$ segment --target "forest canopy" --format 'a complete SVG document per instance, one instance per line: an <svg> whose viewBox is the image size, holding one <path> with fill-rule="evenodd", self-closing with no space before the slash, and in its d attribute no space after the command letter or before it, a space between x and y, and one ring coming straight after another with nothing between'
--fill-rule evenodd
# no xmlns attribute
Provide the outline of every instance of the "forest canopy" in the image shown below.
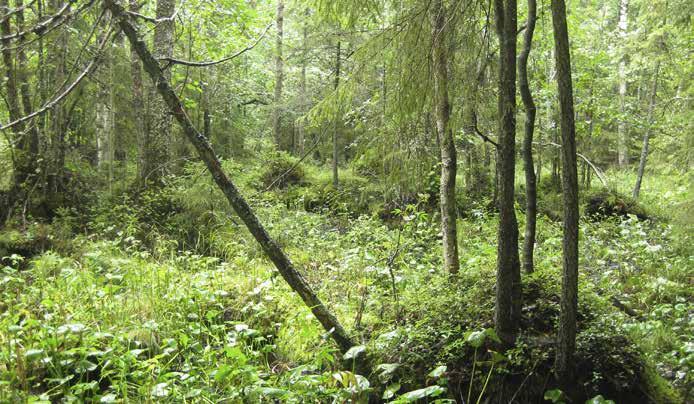
<svg viewBox="0 0 694 404"><path fill-rule="evenodd" d="M684 0L411 0L389 1L365 0L0 0L0 402L421 402L684 403L694 399L693 183L694 137L692 98L692 2Z"/></svg>

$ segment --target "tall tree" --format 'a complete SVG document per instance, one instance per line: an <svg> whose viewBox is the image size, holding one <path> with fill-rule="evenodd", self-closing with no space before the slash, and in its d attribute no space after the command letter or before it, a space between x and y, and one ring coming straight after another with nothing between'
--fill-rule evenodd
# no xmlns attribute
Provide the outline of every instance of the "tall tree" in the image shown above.
<svg viewBox="0 0 694 404"><path fill-rule="evenodd" d="M114 109L112 93L113 81L113 56L109 47L102 57L102 62L98 72L99 77L96 107L96 127L97 165L101 168L108 170L109 180L111 180L113 157L114 113ZM102 22L102 26L109 24L107 15Z"/></svg>
<svg viewBox="0 0 694 404"><path fill-rule="evenodd" d="M518 59L518 69L520 93L525 110L525 119L523 149L522 151L526 184L526 220L525 235L523 245L523 267L526 272L534 272L534 247L536 236L537 204L537 187L532 148L536 114L536 107L530 89L528 81L528 60L531 50L533 37L536 21L536 0L528 0L528 17L523 39L523 47Z"/></svg>
<svg viewBox="0 0 694 404"><path fill-rule="evenodd" d="M446 12L442 0L434 0L431 6L432 44L432 58L434 90L434 107L436 128L439 141L441 158L440 194L441 223L443 238L443 253L444 269L453 275L459 272L459 263L457 239L457 214L455 201L456 189L457 155L452 131L450 127L450 104L448 94L448 74L447 33L448 29Z"/></svg>
<svg viewBox="0 0 694 404"><path fill-rule="evenodd" d="M573 357L575 349L578 290L578 241L579 231L578 227L579 217L577 165L573 94L569 40L564 0L553 0L551 5L554 36L555 58L561 119L562 184L563 204L563 262L561 303L555 369L560 381L565 385L570 385L572 373Z"/></svg>
<svg viewBox="0 0 694 404"><path fill-rule="evenodd" d="M19 86L22 103L22 111L24 115L30 115L33 111L32 92L31 92L29 76L29 65L25 49L25 46L19 46L17 50L17 79ZM27 136L25 149L27 154L29 168L34 173L37 167L36 162L38 158L39 148L39 129L36 124L29 126L26 136ZM18 0L15 2L17 31L23 31L25 27L24 9L25 5L23 0Z"/></svg>
<svg viewBox="0 0 694 404"><path fill-rule="evenodd" d="M302 35L301 52L302 52L299 86L300 108L300 113L304 114L308 108L307 85L307 75L306 75L308 63L308 27L307 23L308 15L308 8L305 14L305 20L302 25ZM298 123L297 137L294 143L294 152L298 155L302 156L304 154L305 142L305 126L302 119Z"/></svg>
<svg viewBox="0 0 694 404"><path fill-rule="evenodd" d="M520 264L518 249L518 226L514 206L516 110L516 46L517 24L517 0L494 0L496 26L500 44L498 103L498 157L497 161L499 222L497 252L497 277L495 319L496 332L506 347L514 344L517 336L520 318L521 304Z"/></svg>
<svg viewBox="0 0 694 404"><path fill-rule="evenodd" d="M171 115L166 105L157 94L156 86L160 83L153 82L149 95L150 113L148 118L144 146L144 157L140 168L139 177L141 184L150 183L159 184L166 171L166 165L169 159L169 151L171 136ZM157 59L173 57L174 36L174 22L175 0L157 0L156 7L156 13L157 23L154 30L153 49L154 54ZM169 68L163 71L164 76L167 80L171 80L171 69Z"/></svg>
<svg viewBox="0 0 694 404"><path fill-rule="evenodd" d="M619 80L618 89L619 93L620 117L618 125L618 163L621 168L626 167L629 163L629 150L630 144L627 125L625 116L626 112L627 80L627 63L626 52L623 52L620 58L618 72ZM628 25L628 20L629 0L620 0L619 7L618 34L620 41L620 46L625 48L627 39Z"/></svg>
<svg viewBox="0 0 694 404"><path fill-rule="evenodd" d="M133 124L136 140L137 138L137 158L138 180L144 180L144 172L148 169L147 162L148 134L145 126L147 114L143 113L137 113L139 111L145 112L142 70L141 63L135 49L131 46L130 55L130 74L132 82L132 103L133 111L137 111L133 116ZM140 6L138 0L129 0L129 11L134 12L139 12Z"/></svg>
<svg viewBox="0 0 694 404"><path fill-rule="evenodd" d="M340 125L340 121L341 117L338 111L335 117L332 139L332 162L333 184L334 188L339 188L338 163L339 154L338 141L338 133ZM341 40L338 39L336 48L335 63L335 70L334 89L336 92L339 86L341 69Z"/></svg>
<svg viewBox="0 0 694 404"><path fill-rule="evenodd" d="M284 73L283 50L283 42L284 0L278 0L276 14L276 30L277 28L275 51L275 80L274 97L272 121L272 127L273 135L277 149L283 149L285 145L281 135L282 94L283 90Z"/></svg>

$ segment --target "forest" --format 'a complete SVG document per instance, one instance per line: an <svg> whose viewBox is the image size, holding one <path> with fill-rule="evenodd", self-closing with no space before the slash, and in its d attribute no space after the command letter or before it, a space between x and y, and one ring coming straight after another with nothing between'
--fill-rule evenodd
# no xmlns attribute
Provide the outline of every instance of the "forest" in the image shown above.
<svg viewBox="0 0 694 404"><path fill-rule="evenodd" d="M0 403L533 403L694 403L694 33L690 0L0 0Z"/></svg>

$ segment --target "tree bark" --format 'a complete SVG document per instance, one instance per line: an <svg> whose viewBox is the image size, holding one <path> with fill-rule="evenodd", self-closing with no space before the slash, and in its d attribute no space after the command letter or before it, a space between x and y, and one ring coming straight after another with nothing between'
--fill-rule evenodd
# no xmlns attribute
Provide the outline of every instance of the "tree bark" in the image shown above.
<svg viewBox="0 0 694 404"><path fill-rule="evenodd" d="M113 59L111 53L111 49L107 49L102 57L102 65L98 73L99 78L96 107L96 144L97 154L96 159L97 167L102 170L106 170L108 174L109 184L112 180L111 173L113 158L113 134L114 130L113 117L112 89ZM109 24L108 19L110 15L107 13L102 21L102 27Z"/></svg>
<svg viewBox="0 0 694 404"><path fill-rule="evenodd" d="M3 39L1 42L5 77L5 90L7 102L8 113L11 121L14 121L22 117L17 83L17 75L14 58L10 49L11 45L11 39ZM25 152L26 146L26 138L23 134L25 127L23 122L12 129L12 135L14 155L15 156L13 178L13 187L17 188L21 186L30 174L28 167L28 157ZM11 34L11 18L5 18L0 24L0 33L4 37ZM7 0L0 0L0 9L6 14L9 10L9 5Z"/></svg>
<svg viewBox="0 0 694 404"><path fill-rule="evenodd" d="M306 74L308 62L308 30L307 23L304 21L302 28L302 55L299 87L300 105L300 110L302 114L305 113L308 108L307 85L307 78ZM295 154L303 157L305 145L305 127L303 120L298 123L297 138L295 142Z"/></svg>
<svg viewBox="0 0 694 404"><path fill-rule="evenodd" d="M340 125L339 121L341 118L337 112L336 114L332 139L333 152L332 161L333 183L335 189L339 188L338 163L339 154L338 141L338 129ZM334 89L336 92L339 86L341 65L341 41L338 39L336 51L335 67L335 74Z"/></svg>
<svg viewBox="0 0 694 404"><path fill-rule="evenodd" d="M18 68L17 71L17 80L19 84L20 94L22 101L24 115L30 115L33 111L32 96L30 86L28 73L29 69L24 46L20 46L17 51ZM36 162L38 158L39 148L39 128L35 125L31 125L27 134L26 149L29 167L28 168L33 173L35 173L37 166ZM17 0L15 4L16 9L21 10L17 12L16 17L17 29L21 32L24 28L24 5L23 0Z"/></svg>
<svg viewBox="0 0 694 404"><path fill-rule="evenodd" d="M275 80L274 97L272 121L272 127L273 135L277 149L281 150L286 147L282 138L281 129L281 120L282 98L284 74L283 53L283 31L284 9L284 0L277 0L276 25L277 31L275 53Z"/></svg>
<svg viewBox="0 0 694 404"><path fill-rule="evenodd" d="M578 290L578 242L579 232L578 228L579 218L577 164L573 95L569 41L564 0L553 0L551 5L554 34L554 42L558 90L561 116L563 219L563 264L561 302L555 370L562 385L567 387L572 383L573 365L573 357L575 349Z"/></svg>
<svg viewBox="0 0 694 404"><path fill-rule="evenodd" d="M649 150L649 144L653 121L653 116L655 108L655 104L657 97L658 78L660 67L660 62L657 62L654 73L652 85L647 116L647 126L644 134L642 147L636 181L632 194L634 198L638 198L639 196Z"/></svg>
<svg viewBox="0 0 694 404"><path fill-rule="evenodd" d="M148 121L143 162L139 176L140 181L143 186L149 183L160 184L167 171L166 163L169 159L169 147L171 139L171 116L167 106L157 95L157 83L153 82L149 97L149 101L151 114L148 114ZM156 7L156 18L161 20L154 29L153 54L156 59L164 58L173 56L174 37L174 21L170 17L175 13L175 0L157 0ZM171 80L171 69L167 69L162 72L164 79Z"/></svg>
<svg viewBox="0 0 694 404"><path fill-rule="evenodd" d="M527 68L529 55L531 51L533 35L536 21L536 0L528 0L528 18L523 40L523 48L520 55L518 68L520 93L525 110L525 120L523 150L523 156L526 185L526 220L525 235L523 245L523 268L528 273L532 273L534 269L534 248L536 236L537 204L537 188L532 148L536 114L536 107L529 86Z"/></svg>
<svg viewBox="0 0 694 404"><path fill-rule="evenodd" d="M497 255L497 277L495 319L496 332L506 348L513 345L517 337L520 319L521 301L520 266L518 247L518 226L514 208L515 166L516 96L516 56L517 10L516 0L494 0L497 31L500 43L498 112L499 116L499 124L498 156L497 160L499 221Z"/></svg>
<svg viewBox="0 0 694 404"><path fill-rule="evenodd" d="M148 135L145 125L145 119L147 116L145 109L141 63L135 50L131 45L130 54L130 72L132 83L132 105L134 113L133 115L135 136L137 140L137 145L138 149L137 156L137 162L138 182L143 186L144 174L148 169L147 164ZM129 11L138 13L140 8L138 0L129 0Z"/></svg>
<svg viewBox="0 0 694 404"><path fill-rule="evenodd" d="M618 164L620 168L625 168L629 163L629 151L630 143L628 135L628 128L625 121L626 109L627 82L626 71L627 65L626 52L623 52L620 60L618 69L619 79L619 87L620 119L618 125ZM620 0L619 9L618 34L620 41L620 45L624 47L627 39L628 21L628 16L629 0Z"/></svg>
<svg viewBox="0 0 694 404"><path fill-rule="evenodd" d="M434 103L436 130L439 139L441 160L440 193L441 224L443 247L443 255L444 269L451 274L456 274L459 270L459 263L457 239L457 230L456 189L457 155L452 131L449 124L450 116L450 106L448 94L448 67L446 15L443 5L441 0L433 0L431 12L432 34L432 59L434 86Z"/></svg>
<svg viewBox="0 0 694 404"><path fill-rule="evenodd" d="M167 106L170 112L178 122L185 135L195 148L217 185L224 194L232 207L289 285L302 299L325 329L331 336L343 353L355 344L333 314L324 305L277 243L269 235L235 185L225 173L208 140L194 126L186 113L180 100L175 93L156 60L143 41L139 39L137 30L130 22L124 9L114 0L104 0L105 7L111 10L114 16L118 19L119 25L142 61L145 69L156 86L158 93Z"/></svg>

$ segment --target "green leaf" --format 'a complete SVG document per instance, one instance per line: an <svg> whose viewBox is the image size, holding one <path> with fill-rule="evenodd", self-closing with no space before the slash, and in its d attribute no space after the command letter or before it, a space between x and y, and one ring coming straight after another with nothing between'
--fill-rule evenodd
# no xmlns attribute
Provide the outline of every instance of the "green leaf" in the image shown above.
<svg viewBox="0 0 694 404"><path fill-rule="evenodd" d="M444 375L447 369L447 366L443 365L439 366L430 372L428 375L429 378L437 379Z"/></svg>
<svg viewBox="0 0 694 404"><path fill-rule="evenodd" d="M379 376L379 377L382 381L386 381L390 379L391 378L393 373L399 368L400 364L394 363L396 364L381 364L376 367L376 371L380 371Z"/></svg>
<svg viewBox="0 0 694 404"><path fill-rule="evenodd" d="M396 384L389 385L385 390L382 397L384 400L391 399L396 394L399 389L400 391L401 385L398 383L394 383Z"/></svg>
<svg viewBox="0 0 694 404"><path fill-rule="evenodd" d="M611 400L605 399L601 394L597 396L590 399L585 402L587 404L615 404L615 402Z"/></svg>
<svg viewBox="0 0 694 404"><path fill-rule="evenodd" d="M107 394L101 397L100 401L98 402L103 403L114 403L117 401L117 397L116 395L111 393L112 394Z"/></svg>
<svg viewBox="0 0 694 404"><path fill-rule="evenodd" d="M232 366L226 365L222 365L217 369L215 373L214 378L217 383L220 383L230 375L233 370Z"/></svg>
<svg viewBox="0 0 694 404"><path fill-rule="evenodd" d="M486 334L485 331L472 331L467 337L465 341L475 348L479 348L484 342L486 338Z"/></svg>
<svg viewBox="0 0 694 404"><path fill-rule="evenodd" d="M347 360L354 359L359 356L359 354L365 352L366 348L364 345L357 345L359 346L354 346L349 349L344 355L344 359Z"/></svg>
<svg viewBox="0 0 694 404"><path fill-rule="evenodd" d="M151 396L155 397L160 398L168 396L169 392L168 385L167 383L159 383L152 388L151 392Z"/></svg>
<svg viewBox="0 0 694 404"><path fill-rule="evenodd" d="M544 397L545 400L549 400L553 403L558 403L562 402L563 392L559 389L553 389L545 392Z"/></svg>
<svg viewBox="0 0 694 404"><path fill-rule="evenodd" d="M402 395L395 400L396 403L409 403L417 401L427 397L435 397L444 393L447 390L443 387L435 385L420 389L408 392Z"/></svg>
<svg viewBox="0 0 694 404"><path fill-rule="evenodd" d="M43 349L30 349L25 352L25 358L28 360L32 360L37 359L43 356L45 352Z"/></svg>

